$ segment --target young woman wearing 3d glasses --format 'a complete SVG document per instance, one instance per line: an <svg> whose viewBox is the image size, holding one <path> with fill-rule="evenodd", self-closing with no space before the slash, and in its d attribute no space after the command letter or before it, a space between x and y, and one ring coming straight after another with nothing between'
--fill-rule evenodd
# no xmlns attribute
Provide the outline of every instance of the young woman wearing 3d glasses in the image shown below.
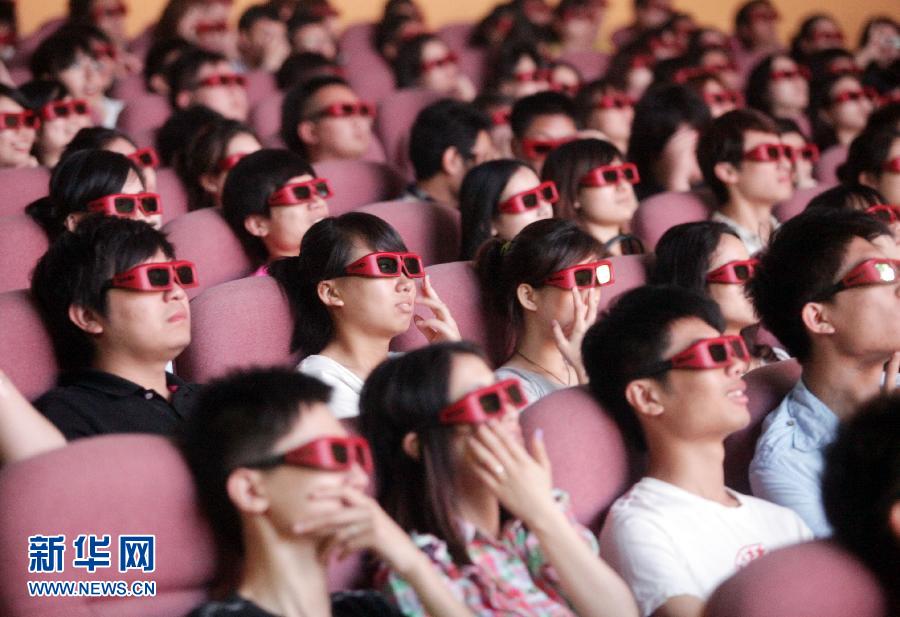
<svg viewBox="0 0 900 617"><path fill-rule="evenodd" d="M36 114L29 108L29 101L21 92L4 84L0 84L0 168L34 167L38 165L36 158L31 155L32 147L36 138L36 134L40 121Z"/></svg>
<svg viewBox="0 0 900 617"><path fill-rule="evenodd" d="M155 149L151 146L139 148L135 142L127 135L119 130L100 127L88 127L78 131L61 156L61 160L74 152L85 150L97 149L120 153L133 161L141 168L146 189L151 192L156 191L157 181L156 170L160 164L159 157Z"/></svg>
<svg viewBox="0 0 900 617"><path fill-rule="evenodd" d="M497 381L480 350L470 343L448 343L430 346L387 361L372 372L362 393L360 427L372 446L378 481L376 494L380 504L412 537L415 544L426 553L456 595L477 615L558 616L636 616L635 604L622 580L598 557L595 537L573 519L566 495L553 489L549 462L539 432L526 448L518 421L519 410L525 405L524 394L515 379ZM404 575L388 563L380 570L375 582L407 616L424 616L427 611Z"/></svg>
<svg viewBox="0 0 900 617"><path fill-rule="evenodd" d="M53 81L33 81L24 85L21 90L32 101L32 109L38 121L37 130L37 137L34 144L33 153L43 166L50 168L55 167L67 145L82 128L93 126L89 103L84 99L73 99L66 88L61 83Z"/></svg>
<svg viewBox="0 0 900 617"><path fill-rule="evenodd" d="M463 179L459 194L462 225L460 260L469 260L474 257L479 247L492 236L506 241L510 240L531 222L553 217L552 205L558 197L555 185L552 181L542 182L530 166L520 161L512 159L501 159L483 163L472 168Z"/></svg>
<svg viewBox="0 0 900 617"><path fill-rule="evenodd" d="M499 378L516 377L521 381L527 400L531 403L557 389L586 382L580 354L581 340L586 330L595 320L602 286L614 283L613 268L600 244L571 221L548 219L529 224L509 243L495 238L484 245L477 258L477 267L486 304L495 318L498 331L504 336L505 349L513 352L497 372Z"/></svg>
<svg viewBox="0 0 900 617"><path fill-rule="evenodd" d="M66 156L54 170L50 181L49 196L32 203L25 210L44 228L51 240L66 230L73 231L85 215L94 213L146 221L157 229L161 226L163 207L158 194L146 191L142 168L131 159L118 153L101 150L83 150Z"/></svg>
<svg viewBox="0 0 900 617"><path fill-rule="evenodd" d="M564 144L552 152L545 162L542 172L543 179L554 181L559 192L559 199L554 205L555 214L559 218L576 221L582 229L593 236L610 255L639 254L644 252L641 242L629 232L630 223L638 204L634 189L640 178L636 165L625 162L621 153L609 142L596 139L583 139Z"/></svg>
<svg viewBox="0 0 900 617"><path fill-rule="evenodd" d="M270 274L276 278L288 297L294 318L292 349L308 355L298 367L301 372L320 378L334 388L331 407L338 418L358 416L359 393L370 371L387 357L391 339L409 329L412 321L429 341L459 340L459 331L449 311L431 286L419 256L409 252L397 232L382 219L365 213L351 212L338 217L323 219L308 229L300 245L299 256L274 262L270 267ZM415 313L416 305L423 305L435 315L427 318ZM421 294L417 289L416 279L422 279Z"/></svg>
<svg viewBox="0 0 900 617"><path fill-rule="evenodd" d="M331 188L326 178L316 178L314 170L303 157L288 150L265 149L243 156L229 173L222 192L223 214L257 268L257 275L267 274L267 264L277 259L296 256L305 233L316 222L328 216L327 198L331 196Z"/></svg>
<svg viewBox="0 0 900 617"><path fill-rule="evenodd" d="M745 292L745 285L753 276L758 261L752 258L736 233L723 223L711 221L704 221L677 225L666 232L656 246L656 262L651 278L652 284L680 286L701 293L715 301L718 305L725 322L725 335L743 335L752 356L747 369L750 370L768 362L788 358L787 352L755 341L759 321L752 304Z"/></svg>
<svg viewBox="0 0 900 617"><path fill-rule="evenodd" d="M328 558L368 549L403 574L423 600L429 614L438 617L471 617L464 604L455 599L427 558L366 492L373 463L367 441L350 435L327 408L331 389L319 380L284 369L263 369L238 373L207 385L179 443L198 488L199 501L210 521L218 549L217 590L221 596L195 609L189 617L287 616L344 617L400 617L400 613L375 591L328 593Z"/></svg>

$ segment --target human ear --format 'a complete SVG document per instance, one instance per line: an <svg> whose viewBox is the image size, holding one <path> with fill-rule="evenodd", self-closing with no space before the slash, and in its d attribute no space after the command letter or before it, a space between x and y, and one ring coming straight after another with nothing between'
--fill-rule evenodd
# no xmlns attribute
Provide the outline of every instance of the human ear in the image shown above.
<svg viewBox="0 0 900 617"><path fill-rule="evenodd" d="M316 125L314 122L307 120L302 120L297 126L297 134L302 143L315 145L320 142Z"/></svg>
<svg viewBox="0 0 900 617"><path fill-rule="evenodd" d="M80 329L90 334L98 335L103 333L104 329L100 319L96 312L91 309L79 305L71 304L68 310L69 319Z"/></svg>
<svg viewBox="0 0 900 617"><path fill-rule="evenodd" d="M198 181L202 189L207 193L215 195L219 193L219 188L217 178L218 174L207 172L199 175Z"/></svg>
<svg viewBox="0 0 900 617"><path fill-rule="evenodd" d="M236 468L229 476L226 482L226 491L231 501L238 510L251 513L261 514L267 511L270 503L268 493L259 471L245 468Z"/></svg>
<svg viewBox="0 0 900 617"><path fill-rule="evenodd" d="M463 158L456 147L451 147L444 150L441 160L442 160L442 168L444 172L451 176L460 175L464 169L464 165Z"/></svg>
<svg viewBox="0 0 900 617"><path fill-rule="evenodd" d="M739 172L735 165L729 162L722 162L716 163L713 169L715 177L725 184L735 184L738 180Z"/></svg>
<svg viewBox="0 0 900 617"><path fill-rule="evenodd" d="M835 331L834 325L831 323L828 308L824 303L809 302L801 309L801 318L805 327L812 333L823 335L833 334Z"/></svg>
<svg viewBox="0 0 900 617"><path fill-rule="evenodd" d="M254 214L247 216L244 220L244 227L248 233L255 237L264 238L270 233L270 219L263 215Z"/></svg>
<svg viewBox="0 0 900 617"><path fill-rule="evenodd" d="M409 432L403 437L402 444L402 448L405 454L414 460L419 461L421 456L419 437L418 437L417 433Z"/></svg>
<svg viewBox="0 0 900 617"><path fill-rule="evenodd" d="M516 296L519 303L525 310L532 311L537 311L537 305L535 301L535 290L530 284L522 283L518 285L516 292Z"/></svg>
<svg viewBox="0 0 900 617"><path fill-rule="evenodd" d="M638 414L649 416L660 416L665 410L660 397L659 386L658 382L648 379L638 379L628 383L625 390L625 397L629 404L634 410Z"/></svg>
<svg viewBox="0 0 900 617"><path fill-rule="evenodd" d="M318 283L317 288L317 294L322 303L327 307L340 307L345 305L339 288L334 280L323 280Z"/></svg>
<svg viewBox="0 0 900 617"><path fill-rule="evenodd" d="M178 93L175 98L176 107L180 109L185 109L190 106L192 96L191 92L185 90Z"/></svg>

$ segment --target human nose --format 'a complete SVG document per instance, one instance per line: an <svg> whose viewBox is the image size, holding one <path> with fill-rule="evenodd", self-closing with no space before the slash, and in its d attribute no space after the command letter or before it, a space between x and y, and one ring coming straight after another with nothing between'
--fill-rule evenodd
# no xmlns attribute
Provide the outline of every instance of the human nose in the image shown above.
<svg viewBox="0 0 900 617"><path fill-rule="evenodd" d="M733 357L731 363L725 368L726 374L730 377L739 377L746 373L749 367L749 357L745 359Z"/></svg>
<svg viewBox="0 0 900 617"><path fill-rule="evenodd" d="M369 475L357 460L346 473L346 482L348 485L361 491L365 490L368 486L370 481Z"/></svg>

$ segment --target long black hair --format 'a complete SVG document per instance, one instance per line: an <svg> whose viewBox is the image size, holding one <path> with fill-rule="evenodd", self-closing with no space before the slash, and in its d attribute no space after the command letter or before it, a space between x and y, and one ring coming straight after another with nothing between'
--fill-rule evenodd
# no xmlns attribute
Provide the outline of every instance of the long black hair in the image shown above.
<svg viewBox="0 0 900 617"><path fill-rule="evenodd" d="M460 187L459 197L461 220L461 235L460 260L471 260L481 245L491 237L491 222L498 214L498 205L499 199L511 177L521 168L531 169L526 163L513 159L499 159L479 164L467 172Z"/></svg>

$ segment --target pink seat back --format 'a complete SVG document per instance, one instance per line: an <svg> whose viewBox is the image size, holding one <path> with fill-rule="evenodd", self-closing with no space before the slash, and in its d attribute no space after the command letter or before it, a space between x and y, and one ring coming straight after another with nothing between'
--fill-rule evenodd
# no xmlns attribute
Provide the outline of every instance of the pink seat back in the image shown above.
<svg viewBox="0 0 900 617"><path fill-rule="evenodd" d="M610 257L613 267L615 279L613 285L602 288L599 307L600 312L609 307L616 298L628 291L646 284L648 277L648 268L653 257L652 253L643 255L627 255Z"/></svg>
<svg viewBox="0 0 900 617"><path fill-rule="evenodd" d="M155 94L147 93L137 98L129 101L120 114L117 123L118 128L136 139L140 136L144 136L163 125L173 111L165 97Z"/></svg>
<svg viewBox="0 0 900 617"><path fill-rule="evenodd" d="M43 167L35 167L31 168L11 169L0 170L0 186L3 192L3 198L0 202L0 216L4 216L22 213L27 205L36 200L47 195L49 190L50 171Z"/></svg>
<svg viewBox="0 0 900 617"><path fill-rule="evenodd" d="M848 146L838 144L824 151L814 168L814 175L821 184L834 185L838 183L837 172L838 167L844 163L847 157L848 151Z"/></svg>
<svg viewBox="0 0 900 617"><path fill-rule="evenodd" d="M0 329L0 367L27 400L34 400L54 386L58 369L51 338L45 327L28 291L23 290L0 293L0 314L3 320L3 325Z"/></svg>
<svg viewBox="0 0 900 617"><path fill-rule="evenodd" d="M482 49L470 47L457 47L449 46L458 53L459 60L458 60L460 71L470 79L478 92L482 90L488 77L488 72L487 61L488 55L486 51Z"/></svg>
<svg viewBox="0 0 900 617"><path fill-rule="evenodd" d="M622 436L616 424L583 387L573 387L553 392L525 409L521 417L523 432L529 440L537 428L543 429L543 439L552 464L554 485L570 494L576 519L596 532L600 530L606 512L616 498L620 496L632 482L632 464Z"/></svg>
<svg viewBox="0 0 900 617"><path fill-rule="evenodd" d="M665 232L673 226L683 223L707 220L712 213L712 204L705 200L703 195L693 192L663 192L644 199L640 204L632 221L632 230L642 241L648 251L654 250L656 244Z"/></svg>
<svg viewBox="0 0 900 617"><path fill-rule="evenodd" d="M166 615L182 615L204 600L214 570L215 556L211 534L197 507L192 480L181 456L168 440L152 435L116 435L87 439L4 468L0 473L0 500L4 505L4 516L0 518L0 568L5 573L0 579L0 613L8 617L130 617ZM66 597L29 597L26 581L59 581L155 581L155 597L108 598ZM65 534L65 548L62 573L29 573L29 536ZM137 569L119 573L120 535L152 535L155 539L155 571L149 574ZM73 566L76 553L73 543L80 534L110 535L110 567L99 567L94 574Z"/></svg>
<svg viewBox="0 0 900 617"><path fill-rule="evenodd" d="M191 382L202 383L225 374L231 369L262 365L284 365L292 363L294 359L290 351L293 322L288 302L276 281L269 276L243 278L212 287L191 301L192 325L192 343L175 361L179 375Z"/></svg>
<svg viewBox="0 0 900 617"><path fill-rule="evenodd" d="M249 116L249 122L261 139L265 139L279 134L281 122L281 110L284 94L280 92L275 92L266 98L258 102L251 108Z"/></svg>
<svg viewBox="0 0 900 617"><path fill-rule="evenodd" d="M278 91L273 73L261 70L255 70L244 73L248 101L251 107L260 102L274 96Z"/></svg>
<svg viewBox="0 0 900 617"><path fill-rule="evenodd" d="M48 247L48 239L42 228L29 216L23 213L9 216L0 217L0 292L30 287L31 274L38 260L46 251Z"/></svg>
<svg viewBox="0 0 900 617"><path fill-rule="evenodd" d="M568 63L574 66L581 74L584 81L587 82L598 78L605 74L609 63L609 55L600 52L590 51L579 51L565 53L559 57L560 61Z"/></svg>
<svg viewBox="0 0 900 617"><path fill-rule="evenodd" d="M366 100L378 103L395 91L395 79L392 69L382 57L372 49L346 52L345 70L346 78L356 93Z"/></svg>
<svg viewBox="0 0 900 617"><path fill-rule="evenodd" d="M206 289L224 282L240 278L251 273L253 265L244 250L239 240L234 234L222 215L217 209L207 208L188 213L177 218L164 226L163 230L173 244L178 258L192 261L196 264L199 283L198 287L186 290L192 299Z"/></svg>
<svg viewBox="0 0 900 617"><path fill-rule="evenodd" d="M180 179L174 170L170 168L164 167L156 170L157 178L157 191L160 195L163 206L163 218L164 222L170 222L178 217L187 213L189 206L187 193Z"/></svg>
<svg viewBox="0 0 900 617"><path fill-rule="evenodd" d="M347 26L341 34L339 42L342 54L351 55L360 52L367 52L374 53L373 43L373 39L375 31L375 24L370 22L359 22Z"/></svg>
<svg viewBox="0 0 900 617"><path fill-rule="evenodd" d="M387 162L402 170L407 170L409 165L408 148L409 133L419 112L432 103L440 99L440 95L432 91L419 89L403 89L389 95L380 102L374 128L384 149Z"/></svg>
<svg viewBox="0 0 900 617"><path fill-rule="evenodd" d="M768 365L752 371L743 377L747 384L747 395L749 399L750 422L745 428L729 436L725 442L725 459L724 464L726 485L743 493L751 493L748 471L761 430L762 423L769 412L776 408L800 378L801 368L795 360L787 360Z"/></svg>
<svg viewBox="0 0 900 617"><path fill-rule="evenodd" d="M404 179L392 168L385 164L364 160L334 160L315 163L314 166L317 176L329 179L334 194L328 201L330 215L336 216L368 204L394 199L402 193L405 183Z"/></svg>
<svg viewBox="0 0 900 617"><path fill-rule="evenodd" d="M395 228L404 240L409 250L418 253L422 258L426 266L454 261L458 257L460 232L460 216L458 211L442 205L428 202L395 200L395 201L380 202L360 207L359 211L375 215L385 220Z"/></svg>
<svg viewBox="0 0 900 617"><path fill-rule="evenodd" d="M113 87L114 97L123 100L127 102L138 99L148 93L145 84L144 79L142 74L134 74L126 77L117 79Z"/></svg>
<svg viewBox="0 0 900 617"><path fill-rule="evenodd" d="M833 543L826 541L816 541L783 548L754 561L720 585L708 600L705 617L884 617L887 613L886 598L873 574L854 557Z"/></svg>
<svg viewBox="0 0 900 617"><path fill-rule="evenodd" d="M797 189L791 198L777 205L773 209L773 215L782 223L803 212L810 201L815 197L826 190L830 189L833 185L821 183L814 187L801 189Z"/></svg>
<svg viewBox="0 0 900 617"><path fill-rule="evenodd" d="M449 48L458 51L462 50L468 46L469 37L477 24L470 21L465 22L456 22L447 24L439 28L437 32L438 36L444 41Z"/></svg>
<svg viewBox="0 0 900 617"><path fill-rule="evenodd" d="M499 365L509 355L503 344L503 332L498 328L490 326L492 321L485 310L477 275L472 263L467 261L458 261L431 266L427 270L434 288L443 302L447 305L458 326L463 339L477 343L485 350L494 365ZM427 341L413 324L407 332L392 340L392 349L399 351L407 351L427 345ZM415 312L429 318L431 314L428 309L420 308Z"/></svg>

